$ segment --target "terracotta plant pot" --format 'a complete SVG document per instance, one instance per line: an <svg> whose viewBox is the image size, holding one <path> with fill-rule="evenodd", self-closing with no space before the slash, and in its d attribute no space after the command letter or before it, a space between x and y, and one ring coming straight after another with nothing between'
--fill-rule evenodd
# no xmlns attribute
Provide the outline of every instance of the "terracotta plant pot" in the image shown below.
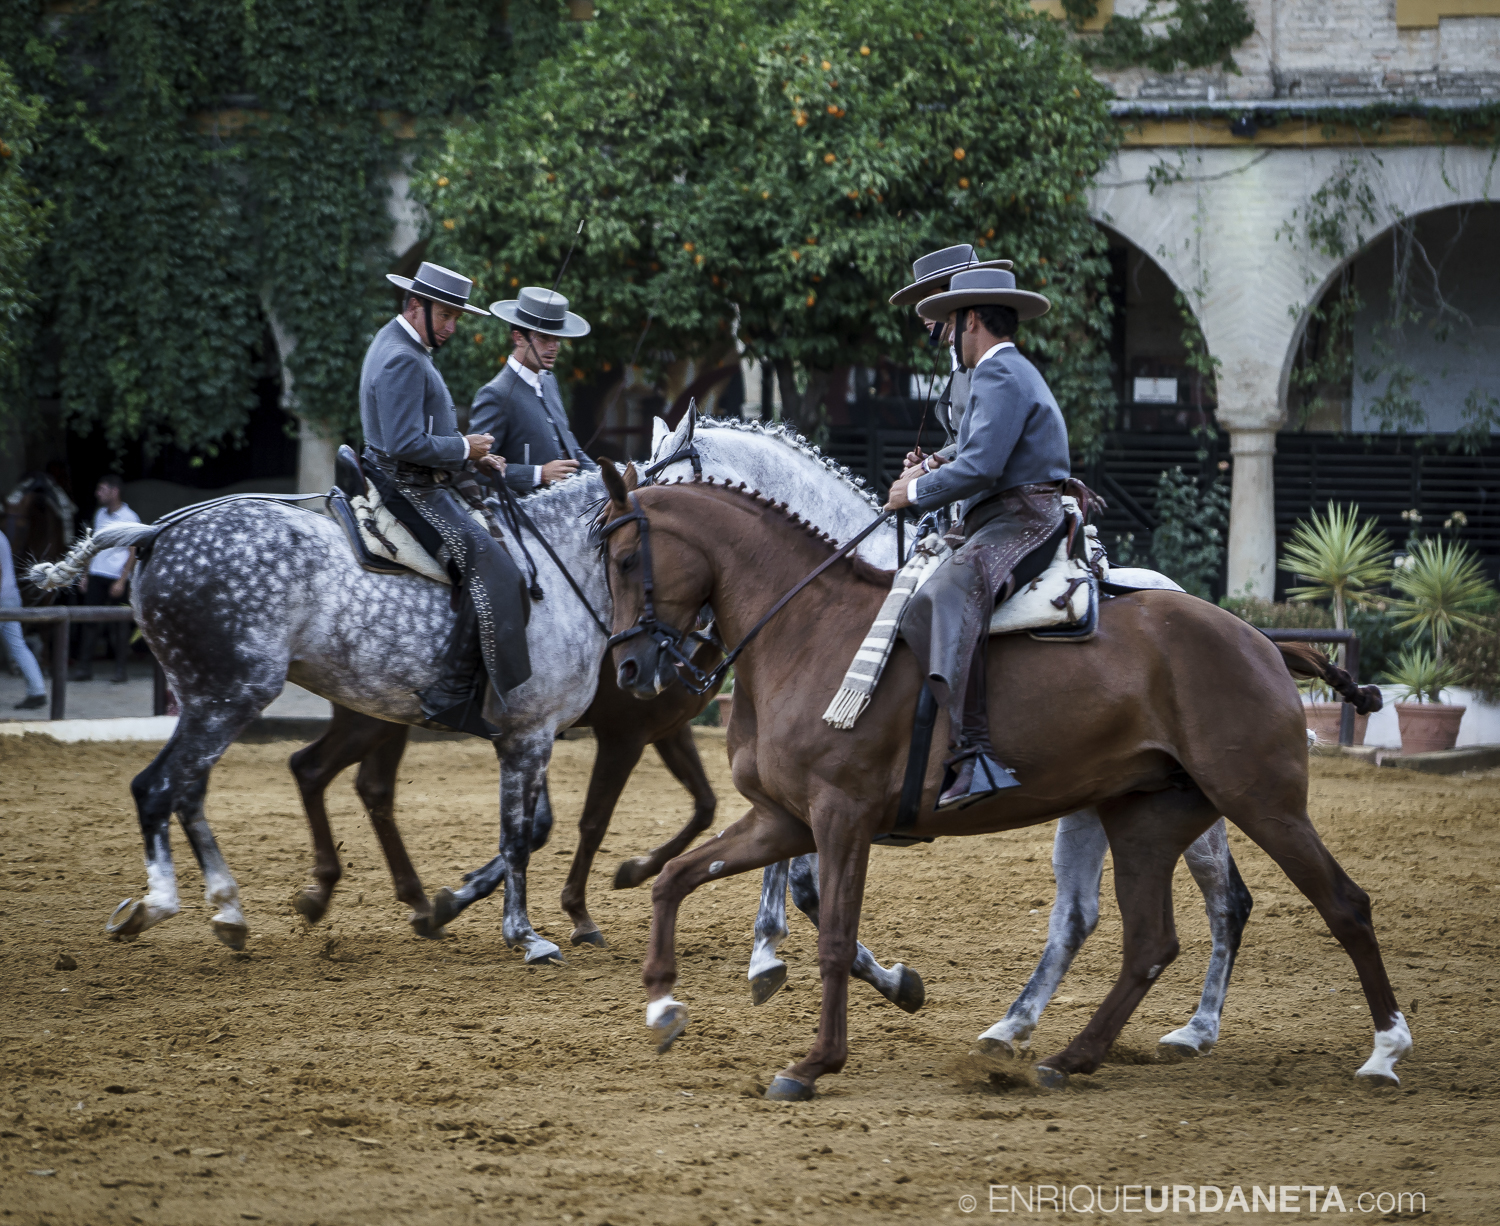
<svg viewBox="0 0 1500 1226"><path fill-rule="evenodd" d="M1442 703L1396 703L1403 755L1451 749L1455 746L1465 706Z"/></svg>
<svg viewBox="0 0 1500 1226"><path fill-rule="evenodd" d="M1345 704L1341 702L1315 702L1304 706L1307 727L1315 733L1321 744L1339 744L1341 714ZM1369 716L1355 714L1353 745L1363 745Z"/></svg>

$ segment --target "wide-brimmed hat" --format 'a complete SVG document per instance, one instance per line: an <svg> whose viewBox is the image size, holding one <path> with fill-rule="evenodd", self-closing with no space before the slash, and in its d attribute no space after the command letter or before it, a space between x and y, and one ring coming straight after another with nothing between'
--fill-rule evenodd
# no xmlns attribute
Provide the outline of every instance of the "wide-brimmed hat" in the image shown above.
<svg viewBox="0 0 1500 1226"><path fill-rule="evenodd" d="M1050 301L1042 295L1016 288L1015 276L1010 270L984 269L958 272L951 278L948 290L922 300L916 308L922 318L935 322L945 320L950 312L978 305L1003 305L1013 308L1021 320L1033 319L1045 314L1050 308Z"/></svg>
<svg viewBox="0 0 1500 1226"><path fill-rule="evenodd" d="M973 245L959 244L925 255L916 260L912 267L912 283L901 289L889 299L890 304L897 306L911 305L945 288L948 281L954 274L965 270L994 268L1009 269L1013 266L1011 261L1002 259L976 262Z"/></svg>
<svg viewBox="0 0 1500 1226"><path fill-rule="evenodd" d="M428 262L422 262L415 278L408 278L386 273L388 280L399 287L419 296L478 315L487 315L486 311L467 303L473 287L472 280L448 269Z"/></svg>
<svg viewBox="0 0 1500 1226"><path fill-rule="evenodd" d="M517 299L493 302L489 309L492 314L516 327L562 338L575 338L587 335L591 329L590 324L580 316L568 311L568 299L554 291L535 287L524 287L519 290Z"/></svg>

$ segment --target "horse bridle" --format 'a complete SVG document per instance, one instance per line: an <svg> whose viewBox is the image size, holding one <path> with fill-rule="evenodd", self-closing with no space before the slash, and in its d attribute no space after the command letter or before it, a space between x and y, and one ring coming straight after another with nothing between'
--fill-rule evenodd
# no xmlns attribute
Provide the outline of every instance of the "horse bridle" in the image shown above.
<svg viewBox="0 0 1500 1226"><path fill-rule="evenodd" d="M671 660L683 685L695 694L717 692L739 655L771 620L797 595L834 564L845 557L893 513L884 510L870 523L777 600L735 647L727 651L718 665L707 672L697 667L684 649L685 641L703 636L664 623L657 618L654 601L654 582L649 521L634 492L628 495L631 511L601 526L599 533L601 542L630 523L638 524L642 573L643 603L642 612L633 626L608 638L607 649L641 635L651 638ZM681 452L669 459L683 458Z"/></svg>

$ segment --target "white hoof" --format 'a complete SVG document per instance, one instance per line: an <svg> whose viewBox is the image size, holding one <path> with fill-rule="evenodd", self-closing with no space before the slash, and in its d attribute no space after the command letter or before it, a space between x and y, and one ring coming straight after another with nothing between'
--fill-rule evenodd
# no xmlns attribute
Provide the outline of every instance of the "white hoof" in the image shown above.
<svg viewBox="0 0 1500 1226"><path fill-rule="evenodd" d="M559 965L565 964L559 947L554 943L540 937L536 937L526 943L525 963L529 965L548 962Z"/></svg>
<svg viewBox="0 0 1500 1226"><path fill-rule="evenodd" d="M1375 1032L1374 1049L1370 1057L1356 1073L1356 1078L1373 1085L1399 1085L1399 1079L1395 1071L1395 1064L1411 1050L1412 1042L1409 1029L1402 1013L1398 1012L1390 1029Z"/></svg>
<svg viewBox="0 0 1500 1226"><path fill-rule="evenodd" d="M1003 1019L978 1036L978 1049L988 1055L1005 1055L1018 1059L1030 1049L1033 1026Z"/></svg>
<svg viewBox="0 0 1500 1226"><path fill-rule="evenodd" d="M177 914L179 908L172 904L152 903L149 897L139 900L128 898L122 901L115 909L106 925L106 934L114 940L129 942L137 939L142 932L158 923Z"/></svg>
<svg viewBox="0 0 1500 1226"><path fill-rule="evenodd" d="M244 949L249 935L248 926L242 922L216 917L212 921L212 928L218 940L233 950L240 951Z"/></svg>
<svg viewBox="0 0 1500 1226"><path fill-rule="evenodd" d="M659 1054L665 1053L685 1029L688 1022L688 1013L684 1005L669 996L648 1003L646 1021L656 1041Z"/></svg>
<svg viewBox="0 0 1500 1226"><path fill-rule="evenodd" d="M1188 1058L1210 1055L1215 1045L1215 1039L1189 1025L1162 1036L1158 1043L1160 1047L1170 1049L1170 1054Z"/></svg>

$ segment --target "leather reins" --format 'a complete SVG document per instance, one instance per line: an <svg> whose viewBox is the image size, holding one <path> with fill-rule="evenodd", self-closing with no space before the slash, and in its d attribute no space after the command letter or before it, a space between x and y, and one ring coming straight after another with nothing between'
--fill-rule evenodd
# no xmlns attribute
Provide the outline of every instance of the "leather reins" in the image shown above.
<svg viewBox="0 0 1500 1226"><path fill-rule="evenodd" d="M883 511L870 523L777 600L715 668L706 672L695 665L682 646L689 634L659 620L656 615L654 600L654 582L649 521L634 492L628 495L632 510L599 528L601 542L629 523L638 523L641 546L643 610L633 627L609 637L608 649L640 635L651 637L673 662L685 687L697 695L718 690L739 655L789 602L835 563L844 558L891 515L892 511Z"/></svg>

